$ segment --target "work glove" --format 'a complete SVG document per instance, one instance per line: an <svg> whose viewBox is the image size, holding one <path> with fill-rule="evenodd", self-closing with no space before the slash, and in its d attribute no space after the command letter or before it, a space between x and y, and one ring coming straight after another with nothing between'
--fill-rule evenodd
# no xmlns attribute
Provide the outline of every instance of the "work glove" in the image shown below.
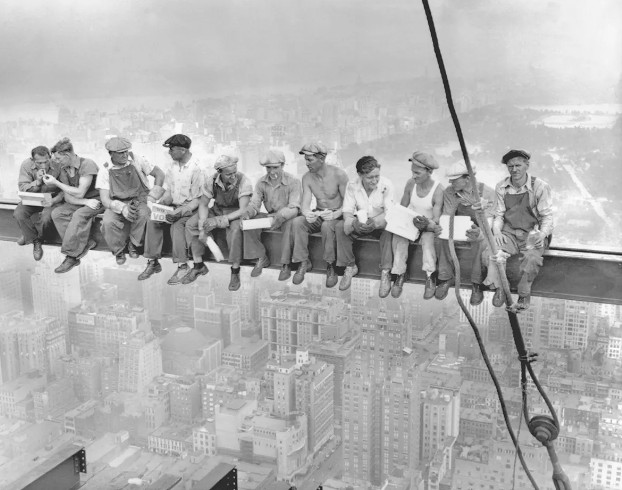
<svg viewBox="0 0 622 490"><path fill-rule="evenodd" d="M137 208L132 206L132 205L125 204L122 209L121 213L124 218L131 222L134 222L138 217L138 215Z"/></svg>
<svg viewBox="0 0 622 490"><path fill-rule="evenodd" d="M469 240L474 241L478 239L480 235L480 230L478 226L474 225L473 224L471 228L470 229L466 231L466 235Z"/></svg>
<svg viewBox="0 0 622 490"><path fill-rule="evenodd" d="M428 226L430 225L430 221L427 217L423 216L417 216L413 219L413 223L416 228L421 232L427 231Z"/></svg>
<svg viewBox="0 0 622 490"><path fill-rule="evenodd" d="M177 221L181 218L180 214L176 212L172 213L167 213L165 216L167 222L171 224L176 222Z"/></svg>

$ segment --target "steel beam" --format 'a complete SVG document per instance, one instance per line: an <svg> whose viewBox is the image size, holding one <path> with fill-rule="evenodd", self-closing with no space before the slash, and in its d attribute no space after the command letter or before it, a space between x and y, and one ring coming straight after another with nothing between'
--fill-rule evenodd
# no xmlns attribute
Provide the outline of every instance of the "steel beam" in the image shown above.
<svg viewBox="0 0 622 490"><path fill-rule="evenodd" d="M552 247L545 252L544 266L533 284L532 291L534 295L564 299L615 304L622 304L622 253L574 250L566 248ZM378 266L379 246L377 239L365 238L355 242L355 251L360 277L378 279L380 274ZM12 215L16 203L0 201L0 240L17 241L21 233ZM411 245L408 266L408 282L423 284L426 278L421 268L422 254L420 245ZM282 239L282 233L267 231L261 235L272 263L272 268L278 268ZM470 275L472 254L469 244L459 244L456 249L461 268L461 287L470 288ZM313 265L312 273L324 273L326 265L322 260L321 237L316 234L310 237L310 255ZM518 272L518 264L516 259L510 259L507 267L511 285L516 287ZM107 250L107 245L101 235L99 221L94 226L94 234L98 244L97 250ZM216 230L216 240L226 256L227 252L226 242L222 230ZM163 255L170 256L171 247L170 238L165 235ZM48 244L59 244L59 239L57 235L45 238ZM211 262L215 260L207 251L206 259Z"/></svg>
<svg viewBox="0 0 622 490"><path fill-rule="evenodd" d="M70 490L77 489L80 485L80 473L86 473L87 469L86 464L86 454L83 447L70 444L58 450L41 463L32 467L27 474L11 483L4 490Z"/></svg>

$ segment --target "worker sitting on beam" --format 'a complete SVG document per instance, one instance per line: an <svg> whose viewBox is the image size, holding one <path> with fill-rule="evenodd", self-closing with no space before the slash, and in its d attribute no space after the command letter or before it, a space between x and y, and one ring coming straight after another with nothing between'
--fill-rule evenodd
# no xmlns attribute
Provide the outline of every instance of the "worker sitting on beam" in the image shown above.
<svg viewBox="0 0 622 490"><path fill-rule="evenodd" d="M509 150L500 160L507 168L510 175L496 185L497 200L492 229L496 246L504 253L510 256L521 254L519 271L521 276L518 285L518 309L528 309L530 302L531 287L543 263L543 254L549 243L554 226L551 188L545 181L529 174L530 154L523 150ZM491 262L488 268L488 276L485 281L490 289L496 289L493 299L493 306L500 307L505 303L505 294L503 290L496 265ZM491 261L496 259L491 256Z"/></svg>
<svg viewBox="0 0 622 490"><path fill-rule="evenodd" d="M40 206L32 205L27 205L20 201L14 212L14 217L18 223L22 234L17 243L21 245L33 244L33 256L36 261L42 260L43 252L42 244L47 231L54 227L51 214L54 206L63 201L63 193L54 185L46 185L43 180L44 175L48 174L57 178L60 173L60 164L52 160L50 150L44 146L38 146L31 150L31 157L21 163L18 181L19 192L40 193L44 195Z"/></svg>

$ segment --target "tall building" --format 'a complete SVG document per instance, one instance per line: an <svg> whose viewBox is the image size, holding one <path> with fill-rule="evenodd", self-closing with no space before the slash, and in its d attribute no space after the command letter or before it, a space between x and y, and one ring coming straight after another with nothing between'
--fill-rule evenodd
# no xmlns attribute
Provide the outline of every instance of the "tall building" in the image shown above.
<svg viewBox="0 0 622 490"><path fill-rule="evenodd" d="M68 313L69 343L72 350L96 356L118 355L120 344L128 340L134 332L140 331L151 333L151 326L145 309L139 306L131 306L126 302L119 302L104 305L92 303L72 308Z"/></svg>
<svg viewBox="0 0 622 490"><path fill-rule="evenodd" d="M360 373L347 372L344 377L343 408L344 412L342 429L343 439L343 450L344 480L355 485L380 484L379 468L372 463L379 460L380 452L380 406L381 398L375 382L368 376L363 377Z"/></svg>
<svg viewBox="0 0 622 490"><path fill-rule="evenodd" d="M321 361L303 365L296 370L295 389L296 410L307 414L308 451L314 453L334 435L334 414L333 403L334 381L334 367L324 362Z"/></svg>
<svg viewBox="0 0 622 490"><path fill-rule="evenodd" d="M208 338L196 329L188 327L180 327L171 331L163 337L161 345L162 353L163 370L168 374L179 375L193 375L199 373L208 373L220 366L222 355L222 341L218 339Z"/></svg>
<svg viewBox="0 0 622 490"><path fill-rule="evenodd" d="M421 416L420 429L421 433L420 446L420 458L422 462L429 462L439 448L442 448L446 437L456 437L459 435L460 413L460 394L459 390L440 388L430 388L422 395L421 402Z"/></svg>
<svg viewBox="0 0 622 490"><path fill-rule="evenodd" d="M74 392L80 401L84 402L90 399L97 398L102 391L101 367L101 360L97 358L85 357L77 357L66 355L56 360L56 372L58 377L63 378L69 378L72 382Z"/></svg>
<svg viewBox="0 0 622 490"><path fill-rule="evenodd" d="M262 297L261 303L261 315L262 339L269 341L271 356L276 359L281 356L294 354L298 348L303 347L315 340L323 340L343 337L347 333L349 322L349 311L344 301L340 299L281 291Z"/></svg>
<svg viewBox="0 0 622 490"><path fill-rule="evenodd" d="M32 393L33 397L35 417L36 421L49 420L61 420L65 412L77 406L79 402L74 393L72 381L68 378L62 378L48 384Z"/></svg>
<svg viewBox="0 0 622 490"><path fill-rule="evenodd" d="M413 356L408 355L411 351L411 332L406 321L405 313L400 301L390 298L383 300L376 298L372 298L367 303L365 307L361 325L361 338L359 352L359 369L378 381L391 378L399 371L406 371L409 367L408 363L413 360Z"/></svg>
<svg viewBox="0 0 622 490"><path fill-rule="evenodd" d="M0 315L7 313L13 310L22 311L24 310L20 270L16 269L0 270Z"/></svg>
<svg viewBox="0 0 622 490"><path fill-rule="evenodd" d="M296 409L296 377L295 373L296 365L292 362L286 362L276 367L274 374L274 405L273 414L283 417L289 417Z"/></svg>
<svg viewBox="0 0 622 490"><path fill-rule="evenodd" d="M22 312L14 312L0 317L0 370L3 380L8 381L33 370L54 374L55 370L56 360L66 353L65 330L56 318L42 318L35 316L24 316Z"/></svg>
<svg viewBox="0 0 622 490"><path fill-rule="evenodd" d="M159 340L151 334L146 334L142 331L137 331L129 339L121 344L119 350L119 391L143 394L146 393L148 386L156 376L162 374L162 355Z"/></svg>
<svg viewBox="0 0 622 490"><path fill-rule="evenodd" d="M344 480L355 485L379 485L389 477L397 472L405 473L415 471L419 461L419 419L420 403L418 374L416 370L412 369L403 376L399 373L394 379L374 380L369 376L362 376L358 373L347 373L344 379L343 438Z"/></svg>
<svg viewBox="0 0 622 490"><path fill-rule="evenodd" d="M356 336L353 338L346 337L339 341L332 341L314 342L308 345L307 348L309 355L334 367L333 375L334 379L333 386L333 394L334 420L336 426L341 426L342 420L343 394L343 386L344 376L346 372L352 369L356 351L361 336Z"/></svg>
<svg viewBox="0 0 622 490"><path fill-rule="evenodd" d="M201 389L199 379L186 376L173 379L169 385L170 395L170 415L173 422L190 425L201 416Z"/></svg>
<svg viewBox="0 0 622 490"><path fill-rule="evenodd" d="M43 317L51 317L60 320L63 325L67 325L68 317L68 310L80 304L81 300L79 272L75 269L65 274L54 274L54 264L60 263L62 256L59 250L48 248L44 260L36 264L32 279L32 288L34 313Z"/></svg>
<svg viewBox="0 0 622 490"><path fill-rule="evenodd" d="M269 356L269 345L265 340L242 337L236 342L231 344L222 351L222 364L232 366L241 371L259 372L265 366Z"/></svg>
<svg viewBox="0 0 622 490"><path fill-rule="evenodd" d="M194 316L194 327L205 336L222 340L224 347L228 347L229 345L238 341L241 337L240 309L237 306L217 304L210 308L197 308L195 301Z"/></svg>

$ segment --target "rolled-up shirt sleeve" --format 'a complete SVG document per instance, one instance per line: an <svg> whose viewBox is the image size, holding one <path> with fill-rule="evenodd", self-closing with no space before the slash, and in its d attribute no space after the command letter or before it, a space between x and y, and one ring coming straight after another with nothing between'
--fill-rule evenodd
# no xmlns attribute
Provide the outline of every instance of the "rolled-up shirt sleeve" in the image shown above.
<svg viewBox="0 0 622 490"><path fill-rule="evenodd" d="M251 196L253 193L253 187L251 182L249 178L245 176L240 181L238 197L239 198L247 196Z"/></svg>
<svg viewBox="0 0 622 490"><path fill-rule="evenodd" d="M554 226L552 200L552 193L550 185L544 182L543 182L534 190L536 201L536 207L540 220L540 231L546 236L550 235L553 232Z"/></svg>
<svg viewBox="0 0 622 490"><path fill-rule="evenodd" d="M251 215L251 217L258 213L264 198L262 183L261 181L256 183L254 191L251 200L248 204L247 209Z"/></svg>
<svg viewBox="0 0 622 490"><path fill-rule="evenodd" d="M300 180L296 179L291 182L289 186L288 202L287 206L278 211L285 219L290 219L298 215L298 213L301 207L302 185Z"/></svg>
<svg viewBox="0 0 622 490"><path fill-rule="evenodd" d="M356 210L356 205L355 192L353 183L348 183L345 194L343 202L342 209L343 213L355 214Z"/></svg>
<svg viewBox="0 0 622 490"><path fill-rule="evenodd" d="M504 217L506 209L504 198L505 190L502 186L497 186L495 191L496 199L496 204L494 212L493 229L500 231L502 230L504 222Z"/></svg>

